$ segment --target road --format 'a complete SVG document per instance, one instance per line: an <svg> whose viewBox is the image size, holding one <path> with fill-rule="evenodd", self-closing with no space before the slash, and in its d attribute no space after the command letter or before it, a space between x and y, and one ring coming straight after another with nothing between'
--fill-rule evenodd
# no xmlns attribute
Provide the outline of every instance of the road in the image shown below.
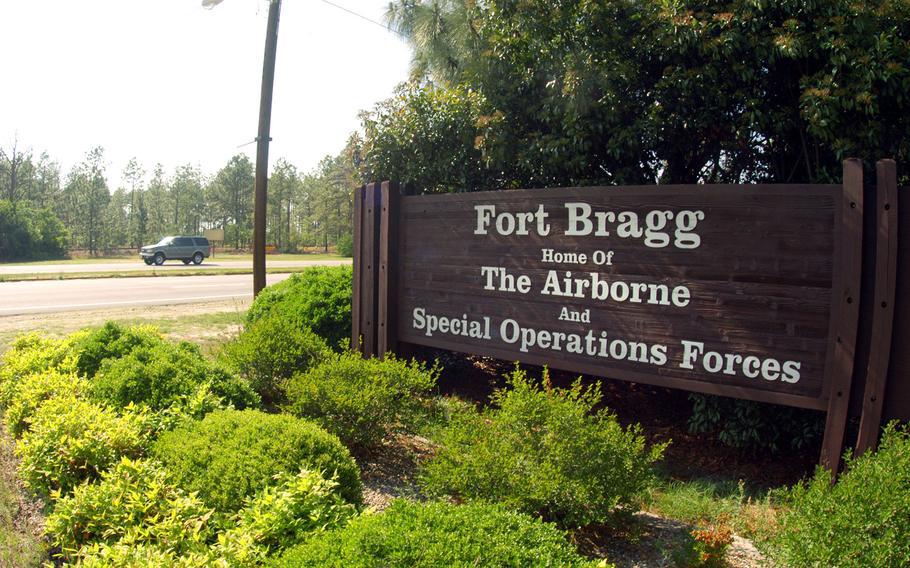
<svg viewBox="0 0 910 568"><path fill-rule="evenodd" d="M0 283L0 317L6 316L123 307L148 306L152 310L155 305L188 304L235 298L248 298L252 296L252 275L219 275L215 276L175 277L153 277L57 280ZM290 274L269 274L266 281L270 285L285 279Z"/></svg>
<svg viewBox="0 0 910 568"><path fill-rule="evenodd" d="M252 269L252 261L223 260L210 259L200 265L185 265L178 261L170 261L163 265L148 267L138 259L134 262L100 263L73 264L19 265L8 264L0 266L0 276L18 274L46 274L69 273L110 272L130 272L142 270L160 270L190 271L202 269ZM351 264L351 259L340 259L336 260L267 260L267 268L293 268L323 265L334 265Z"/></svg>

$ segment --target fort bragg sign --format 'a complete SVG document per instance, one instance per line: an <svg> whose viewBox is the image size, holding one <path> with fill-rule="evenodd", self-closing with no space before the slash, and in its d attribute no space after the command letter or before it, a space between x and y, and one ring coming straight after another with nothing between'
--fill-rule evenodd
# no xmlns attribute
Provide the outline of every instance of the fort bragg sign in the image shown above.
<svg viewBox="0 0 910 568"><path fill-rule="evenodd" d="M390 352L401 342L547 366L591 375L827 411L826 460L836 460L841 450L857 327L862 229L862 169L857 162L847 161L843 185L664 186L571 188L402 196L392 184L364 187L355 203L355 338L367 354Z"/></svg>

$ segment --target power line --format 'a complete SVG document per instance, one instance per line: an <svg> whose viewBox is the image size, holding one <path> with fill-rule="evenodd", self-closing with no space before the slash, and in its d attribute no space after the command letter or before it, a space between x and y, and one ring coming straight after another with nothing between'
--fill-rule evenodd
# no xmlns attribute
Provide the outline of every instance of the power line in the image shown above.
<svg viewBox="0 0 910 568"><path fill-rule="evenodd" d="M350 9L330 1L331 0L320 0L320 1L337 9L341 10L375 25L381 27L387 31L390 31L398 35L403 38L407 39L407 36L379 22L361 14Z"/></svg>

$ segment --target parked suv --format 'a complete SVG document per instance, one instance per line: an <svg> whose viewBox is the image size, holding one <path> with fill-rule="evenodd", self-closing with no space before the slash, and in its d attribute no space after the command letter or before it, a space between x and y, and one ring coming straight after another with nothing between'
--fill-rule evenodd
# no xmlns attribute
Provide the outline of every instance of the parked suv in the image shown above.
<svg viewBox="0 0 910 568"><path fill-rule="evenodd" d="M158 244L141 247L140 256L147 265L162 265L165 260L179 259L185 264L192 262L198 265L202 263L204 259L209 257L211 253L210 243L207 238L195 236L173 236L163 238Z"/></svg>

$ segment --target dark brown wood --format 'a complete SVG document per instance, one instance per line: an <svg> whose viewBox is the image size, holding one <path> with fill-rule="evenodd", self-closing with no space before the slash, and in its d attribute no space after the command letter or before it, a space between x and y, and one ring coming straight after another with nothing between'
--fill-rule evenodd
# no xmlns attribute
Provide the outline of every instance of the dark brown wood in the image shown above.
<svg viewBox="0 0 910 568"><path fill-rule="evenodd" d="M371 183L366 186L364 204L363 228L364 238L362 252L362 284L363 296L361 300L361 312L363 316L361 320L362 352L365 357L375 356L377 351L377 337L376 322L378 303L378 284L379 224L377 216L381 191L380 184Z"/></svg>
<svg viewBox="0 0 910 568"><path fill-rule="evenodd" d="M377 354L381 357L387 353L395 351L396 345L397 294L395 294L397 277L398 221L398 212L400 196L398 183L384 181L381 185L381 198L379 258L379 285L377 331Z"/></svg>
<svg viewBox="0 0 910 568"><path fill-rule="evenodd" d="M365 197L365 185L354 190L353 205L353 219L354 223L353 234L353 263L352 286L353 290L352 303L352 328L351 349L362 353L362 341L361 328L363 291L362 287L363 253L363 208Z"/></svg>
<svg viewBox="0 0 910 568"><path fill-rule="evenodd" d="M834 341L829 351L828 365L831 375L826 387L829 392L825 431L820 463L835 473L839 470L843 448L844 435L848 414L850 387L853 371L859 313L860 278L862 255L863 176L861 160L854 159L844 161L842 214L838 232L840 238L836 255L838 267L835 271L835 284L832 295L835 299L832 311L832 326L834 330Z"/></svg>
<svg viewBox="0 0 910 568"><path fill-rule="evenodd" d="M899 221L897 263L897 276L891 352L883 413L883 422L894 420L910 421L910 207L899 205L897 215ZM910 203L910 186L903 186L898 191L899 204Z"/></svg>
<svg viewBox="0 0 910 568"><path fill-rule="evenodd" d="M873 313L869 359L866 368L863 407L855 452L857 456L876 448L881 426L882 412L891 347L897 268L898 232L897 184L896 163L892 160L882 160L877 163L876 208L877 226L876 230L875 279L874 301L871 308Z"/></svg>

